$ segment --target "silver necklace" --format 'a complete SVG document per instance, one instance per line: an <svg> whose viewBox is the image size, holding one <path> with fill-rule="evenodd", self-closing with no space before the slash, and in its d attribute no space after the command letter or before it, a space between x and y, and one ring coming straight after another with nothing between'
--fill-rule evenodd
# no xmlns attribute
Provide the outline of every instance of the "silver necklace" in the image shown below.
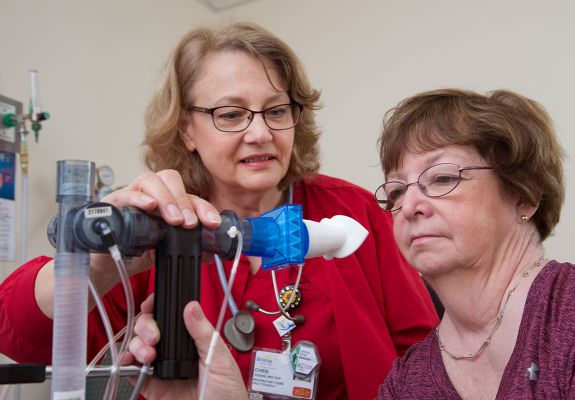
<svg viewBox="0 0 575 400"><path fill-rule="evenodd" d="M480 346L474 353L470 353L463 355L457 355L449 351L441 341L439 331L439 325L435 329L436 334L441 351L445 352L452 360L474 360L478 355L482 353L489 344L495 332L501 324L509 299L521 281L529 275L531 271L539 267L543 259L542 255L532 266L517 277L511 288L506 291L504 300L498 314L494 325L490 333Z"/></svg>

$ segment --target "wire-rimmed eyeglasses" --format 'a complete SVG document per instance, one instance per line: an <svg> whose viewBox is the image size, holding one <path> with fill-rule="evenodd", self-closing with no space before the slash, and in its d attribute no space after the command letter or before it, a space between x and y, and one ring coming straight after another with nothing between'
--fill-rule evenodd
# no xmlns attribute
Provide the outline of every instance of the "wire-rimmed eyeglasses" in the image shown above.
<svg viewBox="0 0 575 400"><path fill-rule="evenodd" d="M186 109L188 112L195 111L210 114L215 128L224 132L240 132L248 128L254 118L255 114L262 114L264 121L269 128L275 130L286 130L292 128L297 125L303 108L301 104L294 102L287 104L281 104L259 111L254 111L243 107L235 106L225 106L210 108L206 108L194 106L190 106Z"/></svg>
<svg viewBox="0 0 575 400"><path fill-rule="evenodd" d="M401 209L406 192L409 186L417 184L423 193L427 196L433 198L441 197L446 195L453 191L459 184L462 178L461 171L472 170L485 170L493 168L486 166L474 166L462 167L453 163L441 163L432 166L426 169L421 173L416 181L407 184L399 181L388 181L378 187L375 192L375 199L384 210L391 212Z"/></svg>

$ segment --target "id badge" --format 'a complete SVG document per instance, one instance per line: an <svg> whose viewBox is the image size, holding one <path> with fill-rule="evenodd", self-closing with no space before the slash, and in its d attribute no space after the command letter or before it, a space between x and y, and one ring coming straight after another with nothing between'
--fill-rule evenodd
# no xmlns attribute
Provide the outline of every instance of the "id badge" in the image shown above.
<svg viewBox="0 0 575 400"><path fill-rule="evenodd" d="M289 353L273 349L254 349L252 353L252 360L250 372L250 378L248 386L251 400L270 399L316 399L320 361L319 354L315 345L307 341L302 341L297 343Z"/></svg>

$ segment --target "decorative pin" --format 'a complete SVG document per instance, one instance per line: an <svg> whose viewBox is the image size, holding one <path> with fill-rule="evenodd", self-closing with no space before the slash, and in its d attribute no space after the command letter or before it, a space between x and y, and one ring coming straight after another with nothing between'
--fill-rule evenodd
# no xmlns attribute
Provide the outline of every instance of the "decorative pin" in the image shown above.
<svg viewBox="0 0 575 400"><path fill-rule="evenodd" d="M534 362L532 362L530 367L527 370L530 382L531 381L538 381L538 373L540 369L539 369L538 365Z"/></svg>
<svg viewBox="0 0 575 400"><path fill-rule="evenodd" d="M285 316L281 315L281 316L274 320L273 323L280 337L282 337L287 334L296 327L296 326L295 322L288 319Z"/></svg>
<svg viewBox="0 0 575 400"><path fill-rule="evenodd" d="M284 287L279 293L280 297L280 303L283 308L287 306L289 301L291 297L294 292L294 286L295 285L291 284ZM299 289L296 289L294 297L292 301L288 307L292 309L299 305L301 301L301 293Z"/></svg>

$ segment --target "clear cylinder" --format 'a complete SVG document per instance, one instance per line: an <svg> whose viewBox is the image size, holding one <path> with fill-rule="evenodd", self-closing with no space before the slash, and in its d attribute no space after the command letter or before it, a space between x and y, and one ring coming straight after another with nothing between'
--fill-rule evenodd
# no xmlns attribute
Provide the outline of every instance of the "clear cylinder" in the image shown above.
<svg viewBox="0 0 575 400"><path fill-rule="evenodd" d="M76 160L58 161L58 175L57 200L59 204L57 239L57 249L55 258L54 319L52 366L52 400L85 400L86 355L89 265L89 253L85 250L77 248L72 223L75 214L81 207L95 199L95 166L92 162Z"/></svg>
<svg viewBox="0 0 575 400"><path fill-rule="evenodd" d="M54 325L53 337L52 382L52 400L81 400L85 398L87 321L88 293L89 265L89 253L57 253L55 263Z"/></svg>

